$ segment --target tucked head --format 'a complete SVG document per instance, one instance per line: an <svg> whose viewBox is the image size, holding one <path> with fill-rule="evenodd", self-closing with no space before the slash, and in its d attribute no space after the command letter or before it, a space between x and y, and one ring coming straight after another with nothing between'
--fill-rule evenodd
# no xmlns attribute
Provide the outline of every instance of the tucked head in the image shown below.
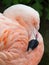
<svg viewBox="0 0 49 65"><path fill-rule="evenodd" d="M16 4L18 5L14 5L6 9L3 13L4 15L12 19L16 19L17 17L21 16L26 23L31 26L33 25L37 30L39 30L39 26L40 22L39 13L34 9L28 6L21 4Z"/></svg>

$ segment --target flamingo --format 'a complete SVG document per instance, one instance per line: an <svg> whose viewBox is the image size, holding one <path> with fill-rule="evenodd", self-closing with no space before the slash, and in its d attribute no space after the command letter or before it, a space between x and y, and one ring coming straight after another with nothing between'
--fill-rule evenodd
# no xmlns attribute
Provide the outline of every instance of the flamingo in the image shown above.
<svg viewBox="0 0 49 65"><path fill-rule="evenodd" d="M1 41L0 50L0 64L3 65L38 65L41 60L43 56L44 50L44 43L42 35L40 34L38 30L39 30L40 26L40 20L39 13L34 9L28 6L21 4L16 4L18 5L14 5L6 9L3 13L4 14L0 13L0 21L3 21L1 22L0 23L0 29L1 27L0 33L1 31L0 38L0 43ZM32 49L29 48L28 52L27 50L29 42L30 41L34 39L35 40L36 38L38 42L38 46L37 44L36 48Z"/></svg>

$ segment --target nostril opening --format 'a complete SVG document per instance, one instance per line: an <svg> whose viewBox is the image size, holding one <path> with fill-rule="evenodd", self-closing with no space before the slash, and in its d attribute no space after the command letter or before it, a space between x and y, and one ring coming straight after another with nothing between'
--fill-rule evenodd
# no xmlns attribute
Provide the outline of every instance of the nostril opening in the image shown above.
<svg viewBox="0 0 49 65"><path fill-rule="evenodd" d="M31 49L34 50L38 45L39 43L37 39L34 39L30 41L29 42L27 50L28 52L30 48Z"/></svg>

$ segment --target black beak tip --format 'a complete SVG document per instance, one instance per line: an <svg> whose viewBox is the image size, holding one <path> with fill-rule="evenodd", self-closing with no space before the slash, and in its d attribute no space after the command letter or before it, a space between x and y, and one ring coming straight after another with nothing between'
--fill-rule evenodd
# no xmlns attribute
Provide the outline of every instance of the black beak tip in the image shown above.
<svg viewBox="0 0 49 65"><path fill-rule="evenodd" d="M29 51L29 49L33 49L32 50L36 48L37 47L39 43L37 39L34 39L30 41L29 42L28 46L27 51Z"/></svg>

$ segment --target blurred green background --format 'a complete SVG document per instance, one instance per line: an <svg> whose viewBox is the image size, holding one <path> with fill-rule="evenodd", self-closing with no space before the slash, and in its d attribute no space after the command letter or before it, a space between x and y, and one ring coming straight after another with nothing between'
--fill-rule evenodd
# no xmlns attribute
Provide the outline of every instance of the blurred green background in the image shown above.
<svg viewBox="0 0 49 65"><path fill-rule="evenodd" d="M2 12L8 7L14 4L24 4L32 7L38 11L40 15L41 22L40 27L40 31L39 29L40 32L43 36L44 41L45 51L42 59L39 65L49 65L49 0L0 0L0 12Z"/></svg>

